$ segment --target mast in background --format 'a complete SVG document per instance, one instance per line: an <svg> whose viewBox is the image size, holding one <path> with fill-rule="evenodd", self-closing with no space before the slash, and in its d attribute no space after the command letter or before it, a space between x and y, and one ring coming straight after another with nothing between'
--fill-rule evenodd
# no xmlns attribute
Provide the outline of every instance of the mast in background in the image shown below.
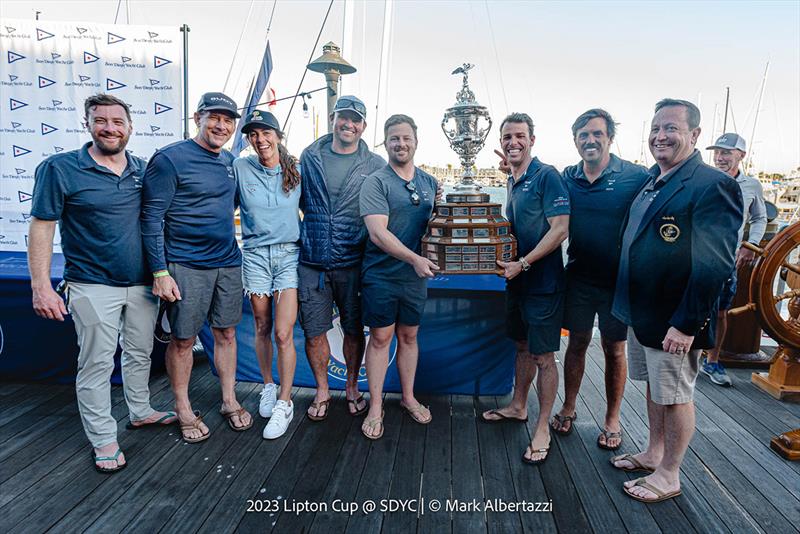
<svg viewBox="0 0 800 534"><path fill-rule="evenodd" d="M767 79L767 77L769 66L769 61L767 61L762 81L756 108L752 131L749 142L750 149L747 155L747 159L744 166L745 173L750 174L752 163L752 158L755 145L755 136L758 120L760 110Z"/></svg>

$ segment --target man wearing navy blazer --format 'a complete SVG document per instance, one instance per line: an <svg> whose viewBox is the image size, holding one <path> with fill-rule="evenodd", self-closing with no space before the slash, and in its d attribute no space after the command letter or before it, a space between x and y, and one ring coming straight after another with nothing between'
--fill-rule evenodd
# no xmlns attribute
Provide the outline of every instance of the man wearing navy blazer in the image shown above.
<svg viewBox="0 0 800 534"><path fill-rule="evenodd" d="M733 267L743 208L740 187L723 173L705 164L695 146L700 133L700 112L694 104L683 100L665 99L657 103L649 137L650 149L657 163L650 171L651 177L635 197L630 207L622 236L620 261L613 310L614 315L629 326L628 337L629 377L634 380L646 380L649 429L649 442L646 450L634 455L627 454L612 458L612 465L626 471L646 471L648 476L626 482L623 489L632 498L645 502L657 502L680 495L679 469L695 427L693 395L701 350L714 346L714 329L720 292Z"/></svg>

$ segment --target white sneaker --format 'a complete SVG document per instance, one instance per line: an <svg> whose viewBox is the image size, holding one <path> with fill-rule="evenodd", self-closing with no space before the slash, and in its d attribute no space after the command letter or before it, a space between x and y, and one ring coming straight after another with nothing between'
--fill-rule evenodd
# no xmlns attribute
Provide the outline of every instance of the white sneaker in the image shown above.
<svg viewBox="0 0 800 534"><path fill-rule="evenodd" d="M293 404L282 400L278 400L274 408L270 419L263 432L263 439L276 439L284 434L293 418Z"/></svg>
<svg viewBox="0 0 800 534"><path fill-rule="evenodd" d="M277 387L274 383L264 384L261 394L259 405L259 414L264 418L269 418L271 417L276 403Z"/></svg>

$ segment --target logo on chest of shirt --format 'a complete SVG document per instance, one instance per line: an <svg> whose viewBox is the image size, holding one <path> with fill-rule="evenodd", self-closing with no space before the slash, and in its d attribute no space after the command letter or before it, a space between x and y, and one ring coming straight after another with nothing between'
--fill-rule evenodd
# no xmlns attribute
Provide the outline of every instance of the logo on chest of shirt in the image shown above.
<svg viewBox="0 0 800 534"><path fill-rule="evenodd" d="M671 222L669 222L661 225L659 229L659 233L661 237L665 242L672 243L676 241L679 237L681 232L679 227L675 224ZM675 221L674 217L670 216L664 216L661 220L668 220Z"/></svg>
<svg viewBox="0 0 800 534"><path fill-rule="evenodd" d="M134 188L137 189L141 189L143 181L141 176L136 175L135 174L133 178Z"/></svg>
<svg viewBox="0 0 800 534"><path fill-rule="evenodd" d="M226 169L228 174L228 178L233 180L235 177L234 170L232 166L226 166Z"/></svg>

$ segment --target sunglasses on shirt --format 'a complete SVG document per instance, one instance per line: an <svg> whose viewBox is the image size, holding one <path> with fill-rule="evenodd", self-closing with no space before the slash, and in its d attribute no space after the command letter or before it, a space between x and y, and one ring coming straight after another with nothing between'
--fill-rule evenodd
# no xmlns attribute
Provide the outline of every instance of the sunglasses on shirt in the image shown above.
<svg viewBox="0 0 800 534"><path fill-rule="evenodd" d="M405 187L410 193L410 200L414 206L418 206L420 203L420 196L416 191L416 187L413 181L411 181L406 183Z"/></svg>

